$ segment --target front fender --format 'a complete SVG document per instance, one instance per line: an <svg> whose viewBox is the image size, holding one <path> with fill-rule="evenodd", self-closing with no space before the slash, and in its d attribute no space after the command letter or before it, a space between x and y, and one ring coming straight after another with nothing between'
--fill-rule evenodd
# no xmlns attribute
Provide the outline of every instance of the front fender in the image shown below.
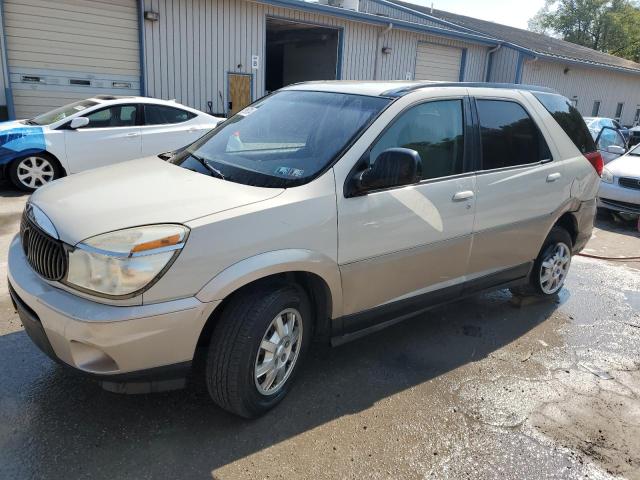
<svg viewBox="0 0 640 480"><path fill-rule="evenodd" d="M339 318L342 314L342 292L340 272L337 263L328 257L319 253L302 249L288 249L263 253L238 262L222 271L212 279L197 293L196 298L203 302L222 300L240 288L252 282L271 275L290 272L306 272L314 274L322 278L330 290L332 302L332 318Z"/></svg>

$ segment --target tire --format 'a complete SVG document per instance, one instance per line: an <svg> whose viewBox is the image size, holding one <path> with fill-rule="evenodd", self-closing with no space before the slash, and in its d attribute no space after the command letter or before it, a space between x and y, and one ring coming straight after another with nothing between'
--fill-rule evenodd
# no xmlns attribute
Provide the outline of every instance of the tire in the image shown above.
<svg viewBox="0 0 640 480"><path fill-rule="evenodd" d="M38 188L54 180L63 176L62 168L57 160L52 156L44 152L15 159L9 166L9 177L12 182L18 189L29 192L33 192ZM30 177L28 173L33 173Z"/></svg>
<svg viewBox="0 0 640 480"><path fill-rule="evenodd" d="M571 250L573 242L568 232L564 229L560 227L553 227L550 232L545 241L538 256L535 261L527 285L511 289L512 293L519 296L533 295L544 297L551 297L556 295L562 288L570 267L572 255ZM547 278L549 274L552 278Z"/></svg>
<svg viewBox="0 0 640 480"><path fill-rule="evenodd" d="M313 326L309 301L304 291L296 285L285 285L269 289L265 288L238 294L224 309L213 332L207 355L205 376L208 391L213 401L225 410L246 418L255 418L265 413L281 401L289 391L312 338ZM262 348L265 337L273 341L267 343L269 350ZM282 325L278 327L277 317L282 319ZM272 383L267 384L270 378ZM278 332L286 334L281 336Z"/></svg>

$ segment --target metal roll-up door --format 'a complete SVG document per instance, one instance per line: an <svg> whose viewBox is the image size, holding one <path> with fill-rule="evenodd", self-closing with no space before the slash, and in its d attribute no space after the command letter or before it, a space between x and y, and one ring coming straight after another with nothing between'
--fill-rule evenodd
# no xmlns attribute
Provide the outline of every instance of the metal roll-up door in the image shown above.
<svg viewBox="0 0 640 480"><path fill-rule="evenodd" d="M21 118L29 117L73 101L101 94L120 95L137 95L140 91L140 54L137 0L5 0L4 4L7 56L16 117Z"/></svg>
<svg viewBox="0 0 640 480"><path fill-rule="evenodd" d="M415 80L459 81L462 58L462 49L460 48L428 43L418 43L417 52L415 74Z"/></svg>

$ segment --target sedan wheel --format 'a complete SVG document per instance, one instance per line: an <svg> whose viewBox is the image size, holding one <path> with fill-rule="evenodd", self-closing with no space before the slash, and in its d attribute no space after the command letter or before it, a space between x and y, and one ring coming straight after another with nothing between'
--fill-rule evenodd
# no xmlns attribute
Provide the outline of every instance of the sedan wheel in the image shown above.
<svg viewBox="0 0 640 480"><path fill-rule="evenodd" d="M56 178L56 168L53 161L48 158L41 156L30 156L22 159L18 160L13 168L12 179L18 188L25 190L32 191L52 181Z"/></svg>

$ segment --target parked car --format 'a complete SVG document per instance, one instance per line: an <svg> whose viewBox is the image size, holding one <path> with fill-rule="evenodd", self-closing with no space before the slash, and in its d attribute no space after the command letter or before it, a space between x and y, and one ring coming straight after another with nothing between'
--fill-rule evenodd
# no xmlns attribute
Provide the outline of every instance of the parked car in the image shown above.
<svg viewBox="0 0 640 480"><path fill-rule="evenodd" d="M602 160L580 115L567 99L545 88L530 91L521 86L403 82L317 82L289 86L253 104L167 161L149 157L58 180L35 192L26 206L20 232L11 243L8 264L10 292L26 330L36 345L63 364L97 377L109 388L120 391L113 382L149 382L149 390L185 385L182 380L200 351L205 355L205 377L211 397L223 408L245 417L259 416L279 402L289 390L312 339L343 343L442 303L484 290L509 287L547 297L557 294L566 279L573 254L581 250L591 235Z"/></svg>
<svg viewBox="0 0 640 480"><path fill-rule="evenodd" d="M596 137L595 141L598 150L601 154L605 165L624 154L627 150L627 143L619 130L611 127L603 127Z"/></svg>
<svg viewBox="0 0 640 480"><path fill-rule="evenodd" d="M72 103L27 120L11 121L0 124L0 177L8 177L16 187L26 191L32 191L60 177L89 169L176 149L191 143L223 120L174 102L142 97L97 96L93 98Z"/></svg>
<svg viewBox="0 0 640 480"><path fill-rule="evenodd" d="M603 171L601 183L598 194L598 206L605 209L620 213L631 214L636 215L640 214L640 145L637 145L625 154L607 164Z"/></svg>
<svg viewBox="0 0 640 480"><path fill-rule="evenodd" d="M629 131L630 135L628 143L629 147L636 146L634 145L640 144L640 126L635 126L629 129Z"/></svg>
<svg viewBox="0 0 640 480"><path fill-rule="evenodd" d="M621 125L617 120L609 118L601 117L585 117L584 119L591 133L593 138L595 139L602 129L603 127L607 127L619 130L627 143L630 138L630 133L629 129Z"/></svg>

